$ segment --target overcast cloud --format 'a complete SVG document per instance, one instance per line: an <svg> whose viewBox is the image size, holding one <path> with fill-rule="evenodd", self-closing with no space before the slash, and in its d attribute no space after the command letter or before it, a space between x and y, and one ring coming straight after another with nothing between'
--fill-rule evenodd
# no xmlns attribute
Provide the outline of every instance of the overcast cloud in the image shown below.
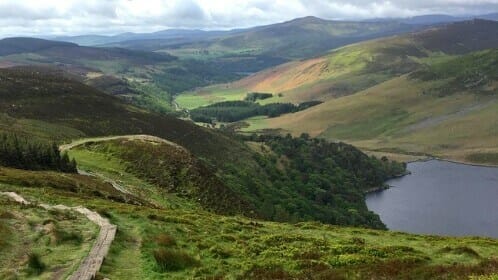
<svg viewBox="0 0 498 280"><path fill-rule="evenodd" d="M311 15L327 19L363 19L385 17L407 17L425 14L471 15L498 12L498 0L393 0L389 1L363 0L168 0L0 0L0 37L13 36L73 35L88 34L114 34L122 32L148 32L171 28L228 29L268 24Z"/></svg>

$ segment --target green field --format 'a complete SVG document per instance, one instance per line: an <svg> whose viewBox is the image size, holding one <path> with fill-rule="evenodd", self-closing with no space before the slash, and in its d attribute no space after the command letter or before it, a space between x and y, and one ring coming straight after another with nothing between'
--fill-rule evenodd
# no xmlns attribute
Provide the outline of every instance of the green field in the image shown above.
<svg viewBox="0 0 498 280"><path fill-rule="evenodd" d="M187 109L192 109L203 106L215 103L225 101L242 100L246 97L247 92L243 90L232 90L234 91L226 90L224 91L219 89L225 87L222 85L220 86L215 86L209 87L205 89L206 93L202 92L189 92L183 93L175 97L175 100L180 107Z"/></svg>

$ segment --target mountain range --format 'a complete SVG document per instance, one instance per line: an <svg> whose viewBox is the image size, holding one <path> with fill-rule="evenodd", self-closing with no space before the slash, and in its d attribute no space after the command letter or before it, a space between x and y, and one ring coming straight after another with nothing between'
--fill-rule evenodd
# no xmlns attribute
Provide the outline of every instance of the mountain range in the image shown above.
<svg viewBox="0 0 498 280"><path fill-rule="evenodd" d="M133 46L140 49L140 41L150 41L147 43L157 43L156 49L171 45L175 45L191 43L199 41L205 41L228 36L255 31L263 27L254 27L252 28L227 30L226 31L220 30L209 31L190 29L171 29L148 33L136 33L128 32L110 36L100 35L59 36L53 37L44 37L47 39L61 41L70 42L85 46L101 46L110 44L120 46ZM415 25L429 25L454 22L475 19L498 20L498 13L469 16L462 16L458 17L454 16L439 14L434 14L417 16L406 18L387 18L369 19L363 21L367 23L380 22L397 22L402 24ZM280 25L284 25L299 21L320 21L333 23L334 21L324 20L312 16L278 24L267 26L262 28L278 28ZM338 24L342 21L335 21Z"/></svg>
<svg viewBox="0 0 498 280"><path fill-rule="evenodd" d="M358 22L332 21L309 17L272 25L228 31L172 30L150 34L122 34L115 36L86 36L58 39L72 42L30 38L8 38L0 40L0 279L80 279L83 274L96 279L492 279L498 274L498 240L480 237L446 237L389 231L379 217L365 203L366 194L387 189L386 180L408 174L406 161L430 157L493 165L498 165L498 24L495 13L482 20L434 15L403 19L380 19ZM220 116L236 118L237 122L220 121ZM195 112L203 116L198 123L193 121Z"/></svg>
<svg viewBox="0 0 498 280"><path fill-rule="evenodd" d="M486 153L494 154L492 147L496 147L495 136L490 133L495 117L479 118L478 115L492 109L498 76L495 70L498 25L495 21L474 20L448 24L409 34L368 41L333 50L327 54L307 60L295 61L260 72L233 83L209 87L177 97L177 103L191 109L200 105L227 100L241 99L249 92L259 92L272 93L274 97L260 101L264 103L283 102L299 103L314 100L325 102L305 111L267 119L256 118L253 123L253 129L269 128L280 129L297 134L305 132L315 136L348 141L367 149L425 154L447 157L464 161L472 161ZM462 127L462 123L470 118L478 122L473 125ZM453 133L446 133L449 128L460 136L456 139ZM477 147L475 138L481 139Z"/></svg>

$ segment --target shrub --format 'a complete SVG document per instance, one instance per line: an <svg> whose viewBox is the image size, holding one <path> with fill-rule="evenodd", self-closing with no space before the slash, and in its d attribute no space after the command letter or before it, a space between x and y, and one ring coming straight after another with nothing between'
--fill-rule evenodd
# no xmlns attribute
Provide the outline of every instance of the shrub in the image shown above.
<svg viewBox="0 0 498 280"><path fill-rule="evenodd" d="M217 258L225 259L231 257L233 253L232 253L230 249L217 246L214 246L209 249L210 253L211 253Z"/></svg>
<svg viewBox="0 0 498 280"><path fill-rule="evenodd" d="M299 252L295 253L293 257L294 259L303 260L318 260L321 258L322 254L321 252L317 251L305 251L303 252Z"/></svg>
<svg viewBox="0 0 498 280"><path fill-rule="evenodd" d="M290 273L286 271L280 266L254 266L249 270L245 272L245 273L241 279L296 279Z"/></svg>
<svg viewBox="0 0 498 280"><path fill-rule="evenodd" d="M56 243L58 244L67 243L80 244L83 242L83 238L81 234L76 232L68 232L60 229L56 229L54 233Z"/></svg>
<svg viewBox="0 0 498 280"><path fill-rule="evenodd" d="M0 219L4 219L8 220L11 219L15 219L15 215L12 213L8 211L4 211L0 213Z"/></svg>
<svg viewBox="0 0 498 280"><path fill-rule="evenodd" d="M155 260L158 267L161 272L174 271L182 270L186 268L191 267L197 266L200 264L199 261L189 255L184 251L162 248L161 249L155 250L153 254Z"/></svg>
<svg viewBox="0 0 498 280"><path fill-rule="evenodd" d="M466 246L462 246L452 247L446 246L439 251L442 253L451 253L455 254L466 255L472 257L478 258L481 256L475 250L471 248Z"/></svg>
<svg viewBox="0 0 498 280"><path fill-rule="evenodd" d="M28 257L28 269L30 273L30 274L39 275L46 269L46 265L42 262L39 255L35 253L31 253Z"/></svg>
<svg viewBox="0 0 498 280"><path fill-rule="evenodd" d="M366 241L365 243L365 239L357 237L352 237L350 241L351 241L352 244L357 245L365 245Z"/></svg>
<svg viewBox="0 0 498 280"><path fill-rule="evenodd" d="M9 246L8 245L8 241L7 236L9 236L11 232L10 231L8 227L2 222L4 221L0 221L0 251L3 251L5 247Z"/></svg>
<svg viewBox="0 0 498 280"><path fill-rule="evenodd" d="M155 239L156 243L160 246L170 247L171 246L175 246L176 244L176 240L171 236L167 234L160 234L155 237Z"/></svg>
<svg viewBox="0 0 498 280"><path fill-rule="evenodd" d="M253 93L248 93L245 98L244 101L254 102L258 100L263 100L269 98L270 98L274 95L270 93L265 93L251 92Z"/></svg>

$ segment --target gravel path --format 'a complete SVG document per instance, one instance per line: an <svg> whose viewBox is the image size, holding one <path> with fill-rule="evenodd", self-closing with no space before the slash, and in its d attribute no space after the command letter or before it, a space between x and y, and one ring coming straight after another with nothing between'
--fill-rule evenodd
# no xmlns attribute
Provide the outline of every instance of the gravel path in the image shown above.
<svg viewBox="0 0 498 280"><path fill-rule="evenodd" d="M108 219L104 218L99 214L84 207L80 206L74 207L70 207L63 205L56 205L40 204L39 206L45 209L49 210L53 209L67 211L75 211L87 217L91 221L100 227L100 232L94 244L89 253L81 263L78 269L67 279L74 280L90 280L94 279L102 264L106 256L115 237L117 227L110 223ZM19 203L27 205L32 204L17 193L11 192L0 192L0 195L7 196Z"/></svg>

